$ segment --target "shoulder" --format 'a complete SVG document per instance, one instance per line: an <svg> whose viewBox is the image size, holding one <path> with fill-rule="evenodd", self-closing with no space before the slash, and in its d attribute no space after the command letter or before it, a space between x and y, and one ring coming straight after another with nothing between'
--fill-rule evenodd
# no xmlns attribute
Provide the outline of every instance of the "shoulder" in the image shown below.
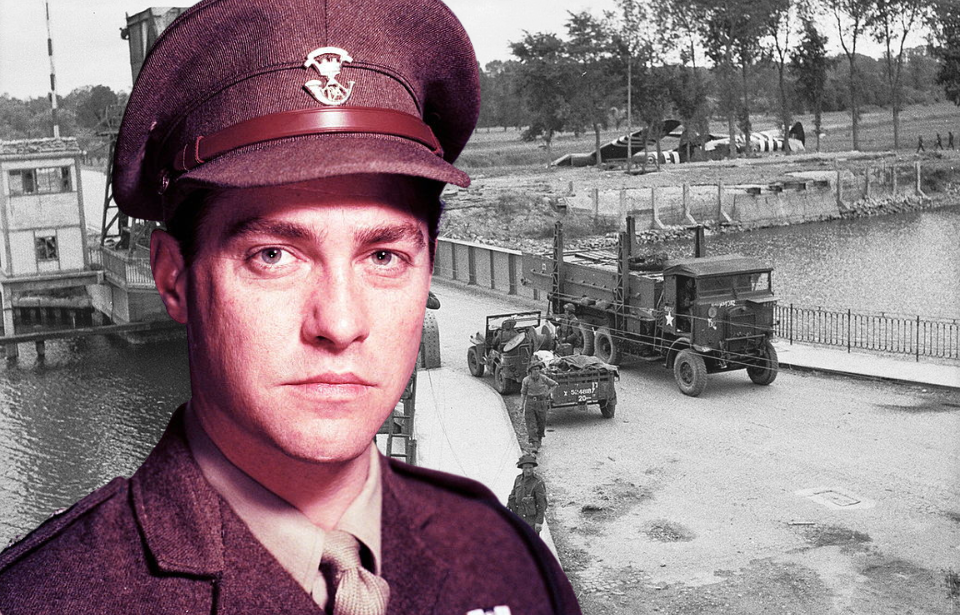
<svg viewBox="0 0 960 615"><path fill-rule="evenodd" d="M140 559L139 539L129 500L129 482L122 478L117 478L79 501L63 513L56 514L30 533L0 553L0 608L7 608L6 598L14 598L29 586L37 599L50 593L55 595L61 591L78 590L89 583L103 582L104 568L112 566L121 567L130 566L133 558Z"/></svg>

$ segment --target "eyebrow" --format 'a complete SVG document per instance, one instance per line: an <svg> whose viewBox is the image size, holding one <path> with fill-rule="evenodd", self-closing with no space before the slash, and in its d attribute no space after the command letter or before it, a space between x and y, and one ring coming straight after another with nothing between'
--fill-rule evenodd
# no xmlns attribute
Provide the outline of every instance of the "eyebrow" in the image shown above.
<svg viewBox="0 0 960 615"><path fill-rule="evenodd" d="M426 242L423 232L418 225L410 223L397 223L356 230L354 234L355 240L362 245L368 245L380 243L388 243L406 240L412 241L418 249L425 248Z"/></svg>
<svg viewBox="0 0 960 615"><path fill-rule="evenodd" d="M270 220L258 217L252 217L237 221L229 227L225 236L226 240L230 241L250 235L266 235L291 240L304 240L313 238L316 234L309 229L301 225L289 222L277 220ZM396 223L358 229L354 233L355 241L362 245L370 245L380 243L388 243L405 240L412 241L418 249L422 249L427 245L422 229L417 225L412 223ZM319 238L323 236L322 231Z"/></svg>
<svg viewBox="0 0 960 615"><path fill-rule="evenodd" d="M269 220L258 217L253 217L240 220L232 224L228 229L225 238L229 241L251 235L268 235L291 240L303 240L312 237L313 233L303 226L285 221Z"/></svg>

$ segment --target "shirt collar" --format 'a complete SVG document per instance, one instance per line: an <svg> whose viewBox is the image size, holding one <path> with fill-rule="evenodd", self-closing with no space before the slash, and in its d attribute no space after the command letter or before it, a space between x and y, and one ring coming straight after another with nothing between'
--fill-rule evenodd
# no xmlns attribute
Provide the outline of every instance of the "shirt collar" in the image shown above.
<svg viewBox="0 0 960 615"><path fill-rule="evenodd" d="M326 532L313 524L296 508L263 486L227 459L206 433L188 403L185 415L186 436L191 451L204 477L244 522L258 541L274 556L285 570L309 593L317 580ZM351 533L367 548L373 557L374 573L381 574L381 535L382 489L379 455L375 445L372 441L366 453L370 456L369 473L360 494L348 507L336 528Z"/></svg>

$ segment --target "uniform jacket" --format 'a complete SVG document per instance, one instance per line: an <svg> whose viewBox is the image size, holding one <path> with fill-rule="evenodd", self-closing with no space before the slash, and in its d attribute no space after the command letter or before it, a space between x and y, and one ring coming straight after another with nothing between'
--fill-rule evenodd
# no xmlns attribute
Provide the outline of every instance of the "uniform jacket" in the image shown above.
<svg viewBox="0 0 960 615"><path fill-rule="evenodd" d="M521 473L517 477L512 491L508 499L507 507L529 523L542 524L547 506L546 490L543 480L535 474L526 477Z"/></svg>
<svg viewBox="0 0 960 615"><path fill-rule="evenodd" d="M322 611L251 534L244 524L204 479L190 453L184 437L182 413L178 411L157 447L130 480L119 477L44 524L0 555L0 611L3 615L148 613L177 615L231 613L310 614ZM389 614L456 615L507 604L514 615L580 614L576 599L556 561L528 525L501 506L491 492L474 481L419 468L381 457L383 486L382 573L391 586Z"/></svg>

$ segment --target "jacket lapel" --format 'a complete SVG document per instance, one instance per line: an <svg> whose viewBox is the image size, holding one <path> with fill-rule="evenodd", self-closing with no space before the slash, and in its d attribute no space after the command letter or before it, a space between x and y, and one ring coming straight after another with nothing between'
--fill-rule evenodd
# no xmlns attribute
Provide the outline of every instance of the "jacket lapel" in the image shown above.
<svg viewBox="0 0 960 615"><path fill-rule="evenodd" d="M222 526L219 499L205 480L193 459L185 440L183 424L183 406L174 413L161 440L131 479L131 488L134 511L147 549L161 572L187 574L204 577L220 577L224 568Z"/></svg>
<svg viewBox="0 0 960 615"><path fill-rule="evenodd" d="M411 492L391 468L387 459L381 456L382 480L383 487L382 538L383 575L390 585L389 614L434 613L448 574L447 566L434 557L421 538L421 534L431 523L437 511L428 505L424 505L423 498Z"/></svg>

